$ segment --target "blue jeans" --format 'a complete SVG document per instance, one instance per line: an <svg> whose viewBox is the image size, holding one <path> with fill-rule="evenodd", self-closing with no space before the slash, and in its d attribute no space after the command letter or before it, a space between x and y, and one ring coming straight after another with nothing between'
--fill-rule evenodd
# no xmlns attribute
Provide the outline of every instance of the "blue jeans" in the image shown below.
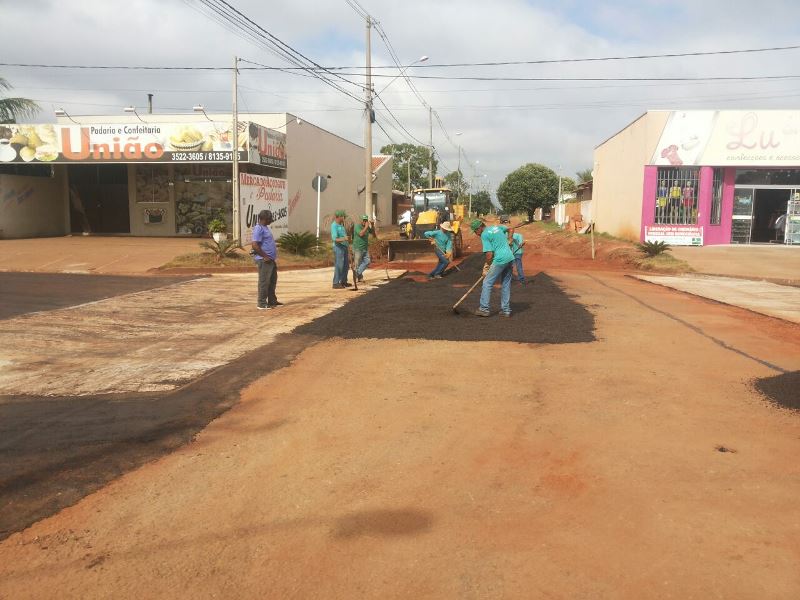
<svg viewBox="0 0 800 600"><path fill-rule="evenodd" d="M490 312L490 300L492 288L499 278L501 281L501 312L511 314L510 300L511 296L511 284L513 273L513 261L508 263L500 265L493 263L490 267L486 276L483 282L480 300L480 310L486 312Z"/></svg>
<svg viewBox="0 0 800 600"><path fill-rule="evenodd" d="M435 252L439 261L437 265L434 269L427 277L433 277L442 273L446 268L449 263L449 261L445 255L441 252L439 248L435 248Z"/></svg>
<svg viewBox="0 0 800 600"><path fill-rule="evenodd" d="M524 283L525 279L522 262L522 255L514 256L514 263L516 270L518 280Z"/></svg>
<svg viewBox="0 0 800 600"><path fill-rule="evenodd" d="M368 250L362 250L354 249L354 261L357 266L356 268L356 272L359 277L363 276L363 274L371 262Z"/></svg>
<svg viewBox="0 0 800 600"><path fill-rule="evenodd" d="M334 244L334 267L333 284L345 284L347 281L347 275L349 268L349 263L348 248L337 244Z"/></svg>

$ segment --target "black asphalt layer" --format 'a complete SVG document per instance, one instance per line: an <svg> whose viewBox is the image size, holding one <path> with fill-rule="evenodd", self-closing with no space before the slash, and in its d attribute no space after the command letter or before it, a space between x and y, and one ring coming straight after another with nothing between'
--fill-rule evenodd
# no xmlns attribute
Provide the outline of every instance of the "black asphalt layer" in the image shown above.
<svg viewBox="0 0 800 600"><path fill-rule="evenodd" d="M480 317L472 315L479 305L480 286L460 305L461 315L453 315L452 307L481 275L482 255L476 255L463 262L457 271L441 279L421 281L406 277L395 280L352 300L341 308L295 330L296 333L314 335L318 337L420 339L459 341L501 341L555 344L591 342L595 340L593 315L570 295L557 281L543 273L536 274L525 286L512 282L511 319L499 316L499 285L492 293L492 316Z"/></svg>
<svg viewBox="0 0 800 600"><path fill-rule="evenodd" d="M122 474L171 451L190 441L199 430L238 401L240 390L263 375L287 365L304 349L319 340L290 334L281 336L266 349L258 349L182 388L168 393L111 395L102 397L77 397L41 398L0 396L0 540L74 503Z"/></svg>
<svg viewBox="0 0 800 600"><path fill-rule="evenodd" d="M800 411L800 371L792 371L780 375L756 380L754 383L755 388L763 395L773 403L781 407Z"/></svg>
<svg viewBox="0 0 800 600"><path fill-rule="evenodd" d="M3 272L0 276L0 320L34 312L58 309L130 293L152 289L176 283L190 280L197 277L153 276L146 277L51 273Z"/></svg>

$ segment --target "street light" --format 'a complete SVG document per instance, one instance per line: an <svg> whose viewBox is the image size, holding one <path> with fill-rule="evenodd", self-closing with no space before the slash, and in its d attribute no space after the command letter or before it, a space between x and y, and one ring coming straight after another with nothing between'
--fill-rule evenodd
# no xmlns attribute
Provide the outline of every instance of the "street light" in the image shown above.
<svg viewBox="0 0 800 600"><path fill-rule="evenodd" d="M399 78L403 76L408 69L419 63L425 62L430 58L426 55L420 56L420 58L403 68L401 70L399 74L387 83L381 91L376 94L376 97L380 96L390 85Z"/></svg>
<svg viewBox="0 0 800 600"><path fill-rule="evenodd" d="M320 220L321 198L321 193L327 186L327 180L333 179L331 175L324 175L318 172L312 182L312 186L316 189L317 193L316 226L316 232L317 246L319 246L320 232Z"/></svg>
<svg viewBox="0 0 800 600"><path fill-rule="evenodd" d="M138 113L136 109L136 107L131 105L123 108L124 112L128 113L132 113L136 115L136 116L141 122L145 122Z"/></svg>
<svg viewBox="0 0 800 600"><path fill-rule="evenodd" d="M72 118L63 108L59 108L54 111L55 116L58 117L65 117L75 124L80 124Z"/></svg>

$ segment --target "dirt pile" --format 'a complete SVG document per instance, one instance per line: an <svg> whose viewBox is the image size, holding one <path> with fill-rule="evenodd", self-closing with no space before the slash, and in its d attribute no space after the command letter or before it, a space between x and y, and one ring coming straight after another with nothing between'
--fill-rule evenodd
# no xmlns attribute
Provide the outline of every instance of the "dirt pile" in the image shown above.
<svg viewBox="0 0 800 600"><path fill-rule="evenodd" d="M499 305L499 286L493 291L492 304L493 314L489 319L470 315L478 306L480 288L476 289L462 304L464 314L457 316L452 313L451 307L481 275L482 255L468 257L460 266L460 270L442 279L427 281L413 273L361 296L335 311L297 329L296 333L323 337L417 339L461 341L503 341L556 344L589 342L594 341L594 316L565 292L557 281L543 273L528 278L528 284L524 286L515 281L512 285L512 319L497 317Z"/></svg>
<svg viewBox="0 0 800 600"><path fill-rule="evenodd" d="M769 400L773 403L781 407L790 409L800 411L800 371L791 371L780 375L757 380L754 385L755 389L765 396Z"/></svg>

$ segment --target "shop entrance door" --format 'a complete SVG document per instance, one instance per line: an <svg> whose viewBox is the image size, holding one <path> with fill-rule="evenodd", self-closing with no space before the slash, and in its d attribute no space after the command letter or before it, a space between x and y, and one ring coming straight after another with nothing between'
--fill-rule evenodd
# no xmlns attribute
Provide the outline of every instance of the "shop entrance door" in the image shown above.
<svg viewBox="0 0 800 600"><path fill-rule="evenodd" d="M87 232L92 233L130 233L130 221L127 165L104 164L102 165L69 165L68 170L71 204L71 229L73 233Z"/></svg>
<svg viewBox="0 0 800 600"><path fill-rule="evenodd" d="M753 212L753 219L751 239L751 243L783 243L783 232L782 228L775 229L776 220L786 213L789 199L793 196L795 190L789 189L776 189L760 188L756 190Z"/></svg>

